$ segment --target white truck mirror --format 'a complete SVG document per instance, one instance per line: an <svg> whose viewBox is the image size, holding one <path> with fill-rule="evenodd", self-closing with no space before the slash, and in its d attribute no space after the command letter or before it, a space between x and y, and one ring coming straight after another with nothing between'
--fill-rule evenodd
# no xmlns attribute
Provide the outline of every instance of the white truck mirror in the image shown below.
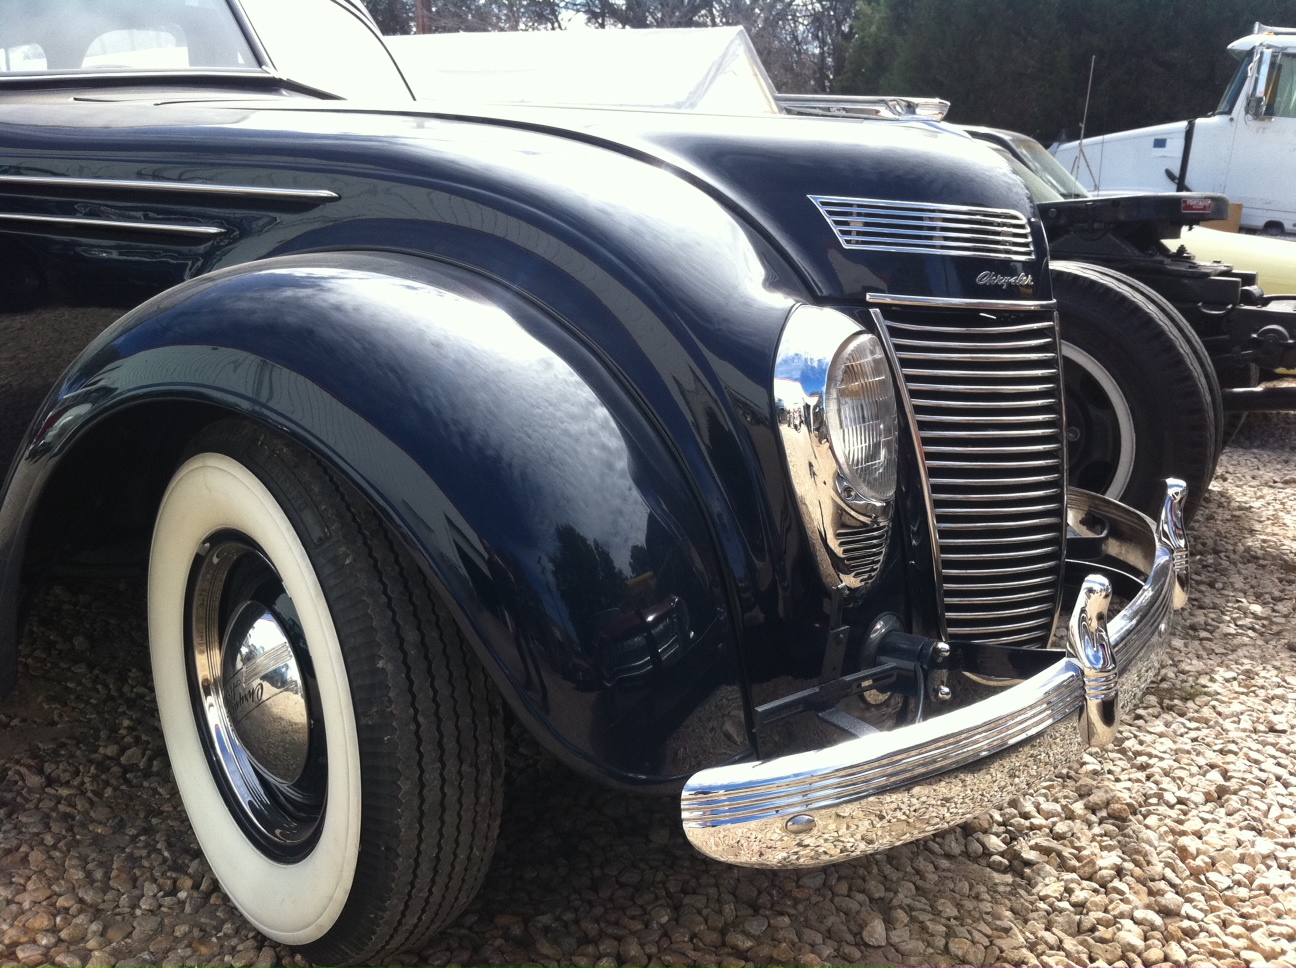
<svg viewBox="0 0 1296 968"><path fill-rule="evenodd" d="M1269 85L1270 78L1273 73L1274 59L1274 52L1271 48L1258 47L1254 55L1252 72L1244 107L1246 115L1251 118L1260 119L1266 117L1272 100L1270 96Z"/></svg>

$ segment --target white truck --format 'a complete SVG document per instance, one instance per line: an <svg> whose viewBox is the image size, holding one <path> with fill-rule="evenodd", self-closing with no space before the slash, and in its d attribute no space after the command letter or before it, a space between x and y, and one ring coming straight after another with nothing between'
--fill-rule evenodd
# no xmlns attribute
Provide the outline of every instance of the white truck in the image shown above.
<svg viewBox="0 0 1296 968"><path fill-rule="evenodd" d="M1240 62L1214 113L1207 117L1119 132L1061 145L1056 152L1057 159L1088 188L1100 194L1177 190L1226 194L1231 201L1242 205L1241 227L1245 230L1282 234L1296 231L1296 28L1279 28L1256 23L1253 33L1231 43L1228 49Z"/></svg>

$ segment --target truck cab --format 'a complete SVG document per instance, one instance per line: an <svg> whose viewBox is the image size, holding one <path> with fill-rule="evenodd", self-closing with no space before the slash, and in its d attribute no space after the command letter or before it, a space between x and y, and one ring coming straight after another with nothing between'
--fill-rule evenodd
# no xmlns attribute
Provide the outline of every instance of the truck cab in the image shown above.
<svg viewBox="0 0 1296 968"><path fill-rule="evenodd" d="M1227 50L1240 61L1214 112L1208 117L1140 128L1064 144L1057 149L1057 158L1086 188L1104 194L1171 190L1222 193L1242 206L1242 229L1279 234L1296 232L1296 167L1290 163L1296 148L1296 28L1279 28L1257 23L1252 33L1233 42Z"/></svg>

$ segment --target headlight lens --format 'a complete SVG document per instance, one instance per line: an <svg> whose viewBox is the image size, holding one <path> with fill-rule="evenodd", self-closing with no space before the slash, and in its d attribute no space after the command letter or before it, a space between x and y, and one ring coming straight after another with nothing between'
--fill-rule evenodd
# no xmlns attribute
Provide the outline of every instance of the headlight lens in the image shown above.
<svg viewBox="0 0 1296 968"><path fill-rule="evenodd" d="M843 476L860 497L879 504L892 500L896 486L896 445L897 421L894 391L881 344L876 336L865 332L852 337L839 348L829 368L825 398L825 421L830 445ZM853 497L843 489L843 497Z"/></svg>

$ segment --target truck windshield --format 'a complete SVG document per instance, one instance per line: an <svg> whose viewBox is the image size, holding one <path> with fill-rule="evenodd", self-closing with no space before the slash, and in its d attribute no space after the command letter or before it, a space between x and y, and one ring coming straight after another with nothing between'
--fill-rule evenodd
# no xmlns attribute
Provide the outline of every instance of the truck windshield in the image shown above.
<svg viewBox="0 0 1296 968"><path fill-rule="evenodd" d="M1228 115L1232 113L1239 97L1245 85L1254 51L1249 54L1241 60L1220 101L1214 113L1218 115Z"/></svg>

